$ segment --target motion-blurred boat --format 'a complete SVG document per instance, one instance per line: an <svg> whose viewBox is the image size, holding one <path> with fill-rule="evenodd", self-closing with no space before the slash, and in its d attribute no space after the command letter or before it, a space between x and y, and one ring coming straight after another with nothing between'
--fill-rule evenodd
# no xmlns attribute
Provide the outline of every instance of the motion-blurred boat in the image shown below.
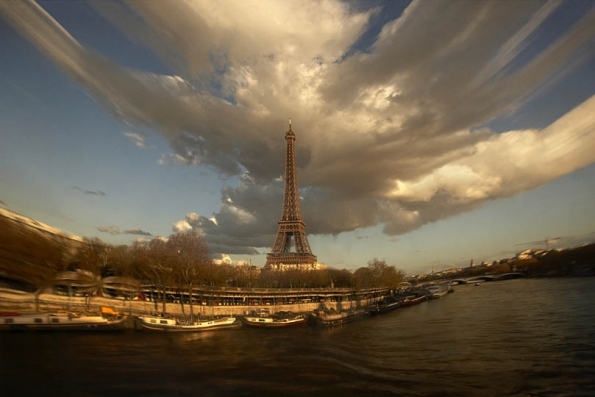
<svg viewBox="0 0 595 397"><path fill-rule="evenodd" d="M271 328L285 327L303 324L307 323L307 318L302 314L282 311L272 315L265 309L264 311L254 312L251 315L243 317L244 324L250 326L256 327Z"/></svg>
<svg viewBox="0 0 595 397"><path fill-rule="evenodd" d="M141 328L152 331L169 332L194 332L209 331L223 329L236 328L241 326L241 322L235 317L225 317L195 321L185 321L174 318L168 318L156 316L141 316L136 318Z"/></svg>
<svg viewBox="0 0 595 397"><path fill-rule="evenodd" d="M406 297L402 302L401 300L401 307L406 307L415 305L427 300L428 299L427 295L421 295L419 296L414 295Z"/></svg>
<svg viewBox="0 0 595 397"><path fill-rule="evenodd" d="M367 315L367 311L362 309L350 309L338 312L334 310L320 310L314 311L310 317L315 325L326 327L331 327L355 321L362 318Z"/></svg>
<svg viewBox="0 0 595 397"><path fill-rule="evenodd" d="M425 291L428 298L429 299L437 299L449 293L450 287L446 288L443 288L438 285L431 285L426 287L425 286Z"/></svg>
<svg viewBox="0 0 595 397"><path fill-rule="evenodd" d="M88 315L73 313L31 313L9 312L0 312L0 329L12 331L36 330L51 331L111 331L124 329L127 317L109 308L105 310L102 307L102 315Z"/></svg>

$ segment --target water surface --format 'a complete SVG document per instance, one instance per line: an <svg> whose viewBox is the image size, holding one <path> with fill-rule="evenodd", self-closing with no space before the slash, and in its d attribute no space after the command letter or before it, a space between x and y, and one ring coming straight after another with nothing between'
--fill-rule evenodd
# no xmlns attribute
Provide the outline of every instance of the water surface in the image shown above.
<svg viewBox="0 0 595 397"><path fill-rule="evenodd" d="M564 278L558 279L520 279L454 287L456 292L438 299L328 330L315 329L305 326L292 329L258 329L246 328L191 334L165 334L135 331L100 334L74 333L0 333L0 379L1 395L12 396L48 394L66 396L126 395L151 396L335 396L595 396L595 278Z"/></svg>

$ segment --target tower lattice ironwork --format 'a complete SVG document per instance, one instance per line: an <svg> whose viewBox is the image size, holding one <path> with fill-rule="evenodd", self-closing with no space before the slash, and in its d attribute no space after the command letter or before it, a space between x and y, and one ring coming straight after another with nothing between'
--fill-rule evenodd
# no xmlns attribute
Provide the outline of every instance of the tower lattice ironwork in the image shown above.
<svg viewBox="0 0 595 397"><path fill-rule="evenodd" d="M285 133L286 147L286 156L283 205L281 218L278 222L278 231L272 248L272 252L268 254L265 269L302 268L314 268L318 258L312 252L307 237L305 224L302 219L300 207L295 158L294 144L296 138L295 134L292 130L291 119L289 119L289 131Z"/></svg>

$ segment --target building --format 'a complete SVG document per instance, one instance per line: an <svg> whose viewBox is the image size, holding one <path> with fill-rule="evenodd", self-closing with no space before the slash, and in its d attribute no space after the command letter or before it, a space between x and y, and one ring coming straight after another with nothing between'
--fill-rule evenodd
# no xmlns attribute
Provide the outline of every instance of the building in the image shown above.
<svg viewBox="0 0 595 397"><path fill-rule="evenodd" d="M286 156L283 205L281 218L278 222L278 231L271 251L267 256L267 260L264 269L269 270L315 270L320 268L316 257L312 252L307 237L305 225L302 219L299 198L294 146L296 137L292 130L291 119L289 119L289 130L285 133L286 147Z"/></svg>

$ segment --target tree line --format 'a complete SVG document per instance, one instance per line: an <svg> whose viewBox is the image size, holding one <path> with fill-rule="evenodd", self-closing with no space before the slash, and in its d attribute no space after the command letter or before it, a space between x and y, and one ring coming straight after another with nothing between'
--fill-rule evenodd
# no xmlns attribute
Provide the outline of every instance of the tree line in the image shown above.
<svg viewBox="0 0 595 397"><path fill-rule="evenodd" d="M33 291L39 291L51 285L60 285L70 287L74 284L87 288L91 294L111 285L130 291L140 289L140 285L151 285L165 305L167 291L173 289L185 296L192 296L191 291L201 288L215 287L264 288L345 288L364 289L378 287L396 287L405 277L404 272L376 258L369 261L367 265L354 271L343 269L268 271L249 265L214 264L205 239L196 232L171 234L167 239L156 237L147 244L136 243L116 246L107 244L96 238L84 239L83 243L74 243L52 238L12 225L9 220L2 218L0 222L0 282L13 285L20 284ZM191 299L188 303L191 316L193 308ZM182 311L185 303L181 300Z"/></svg>

